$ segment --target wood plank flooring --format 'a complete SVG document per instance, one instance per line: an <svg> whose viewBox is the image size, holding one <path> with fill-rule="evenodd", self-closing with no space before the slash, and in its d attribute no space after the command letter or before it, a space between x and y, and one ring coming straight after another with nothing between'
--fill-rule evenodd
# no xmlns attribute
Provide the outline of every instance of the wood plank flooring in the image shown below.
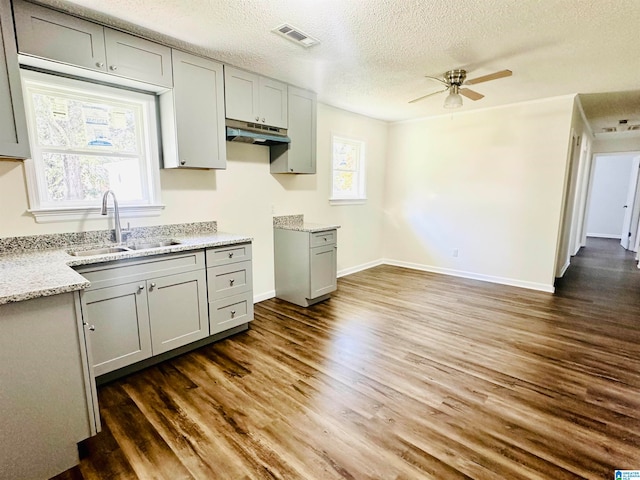
<svg viewBox="0 0 640 480"><path fill-rule="evenodd" d="M592 239L574 260L555 295L387 266L381 266L339 279L339 291L328 301L305 309L274 299L257 304L251 330L102 387L99 392L104 432L82 444L82 465L55 479L306 479L613 479L615 469L640 469L640 273L630 255L610 240Z"/></svg>

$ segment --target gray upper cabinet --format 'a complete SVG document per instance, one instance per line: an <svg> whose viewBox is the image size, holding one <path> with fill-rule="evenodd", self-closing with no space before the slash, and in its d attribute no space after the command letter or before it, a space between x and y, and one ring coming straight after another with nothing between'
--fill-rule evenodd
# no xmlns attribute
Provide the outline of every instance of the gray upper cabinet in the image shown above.
<svg viewBox="0 0 640 480"><path fill-rule="evenodd" d="M253 122L287 129L288 124L287 111L287 85L278 81L231 67L225 66L225 95L226 117L231 119L248 122Z"/></svg>
<svg viewBox="0 0 640 480"><path fill-rule="evenodd" d="M168 87L173 85L172 77L171 48L131 35L105 27L105 42L107 62L107 66L110 73L157 85Z"/></svg>
<svg viewBox="0 0 640 480"><path fill-rule="evenodd" d="M172 87L171 54L170 48L138 37L104 27L98 24L21 0L14 0L15 21L19 52L25 54L100 72L105 72L127 78L166 87Z"/></svg>
<svg viewBox="0 0 640 480"><path fill-rule="evenodd" d="M291 144L275 145L270 147L271 173L297 173L312 174L316 173L316 158L317 142L316 138L317 124L317 102L316 93L289 86L288 91L288 111L289 125L288 134L291 140Z"/></svg>
<svg viewBox="0 0 640 480"><path fill-rule="evenodd" d="M224 91L223 66L211 60L175 50L173 50L173 61L174 88L160 95L160 111L162 132L164 168L207 168L226 169L226 148L224 118Z"/></svg>
<svg viewBox="0 0 640 480"><path fill-rule="evenodd" d="M0 0L0 143L0 157L23 158L28 158L30 155L25 115L17 57L17 52L10 4L10 0Z"/></svg>

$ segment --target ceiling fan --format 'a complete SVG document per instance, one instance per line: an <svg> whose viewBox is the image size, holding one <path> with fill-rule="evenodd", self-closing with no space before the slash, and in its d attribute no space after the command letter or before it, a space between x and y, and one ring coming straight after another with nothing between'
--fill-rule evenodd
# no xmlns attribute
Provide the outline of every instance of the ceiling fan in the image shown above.
<svg viewBox="0 0 640 480"><path fill-rule="evenodd" d="M433 95L449 91L449 95L445 98L444 105L445 108L457 108L462 106L462 95L474 101L482 99L485 96L469 88L461 88L462 85L471 85L511 76L512 72L509 70L504 70L472 79L466 81L467 72L463 69L456 69L445 72L443 78L427 76L425 77L438 81L447 87L445 89L432 93L423 96L410 101L409 103L415 103Z"/></svg>

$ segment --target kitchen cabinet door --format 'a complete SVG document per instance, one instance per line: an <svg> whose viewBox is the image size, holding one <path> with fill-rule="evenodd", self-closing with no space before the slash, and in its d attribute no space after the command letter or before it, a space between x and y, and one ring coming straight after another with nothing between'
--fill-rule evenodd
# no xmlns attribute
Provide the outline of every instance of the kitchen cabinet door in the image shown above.
<svg viewBox="0 0 640 480"><path fill-rule="evenodd" d="M19 52L97 71L106 71L106 61L104 37L104 28L100 25L66 14L20 0L14 0L14 7L16 30Z"/></svg>
<svg viewBox="0 0 640 480"><path fill-rule="evenodd" d="M288 124L287 100L287 85L281 82L265 77L259 77L259 111L260 123L281 128L287 128Z"/></svg>
<svg viewBox="0 0 640 480"><path fill-rule="evenodd" d="M17 56L17 50L11 11L11 5L9 0L0 0L0 144L0 157L23 158L28 158L30 154L25 114Z"/></svg>
<svg viewBox="0 0 640 480"><path fill-rule="evenodd" d="M308 298L312 299L335 291L337 287L337 245L326 245L328 246L311 248L310 261L310 294Z"/></svg>
<svg viewBox="0 0 640 480"><path fill-rule="evenodd" d="M281 145L270 146L270 173L293 173L316 174L316 158L317 142L316 138L317 124L317 104L316 93L289 86L287 95L288 99L287 105L289 126L288 133L292 143Z"/></svg>
<svg viewBox="0 0 640 480"><path fill-rule="evenodd" d="M173 49L174 89L160 95L160 110L163 146L163 168L207 168L226 169L226 147L223 66L216 62Z"/></svg>
<svg viewBox="0 0 640 480"><path fill-rule="evenodd" d="M207 304L207 296L206 275L204 270L195 271L147 280L148 298L152 348L153 354L157 355L206 337L209 333L209 326Z"/></svg>
<svg viewBox="0 0 640 480"><path fill-rule="evenodd" d="M258 123L260 121L259 110L260 78L258 75L226 66L224 68L226 118L248 122L254 122Z"/></svg>
<svg viewBox="0 0 640 480"><path fill-rule="evenodd" d="M171 88L173 84L173 79L170 48L123 32L105 28L104 33L108 73L144 82Z"/></svg>
<svg viewBox="0 0 640 480"><path fill-rule="evenodd" d="M84 326L89 330L87 335L91 343L94 373L96 376L104 374L150 357L152 353L146 287L145 282L135 282L99 289L86 291L81 294L81 301Z"/></svg>

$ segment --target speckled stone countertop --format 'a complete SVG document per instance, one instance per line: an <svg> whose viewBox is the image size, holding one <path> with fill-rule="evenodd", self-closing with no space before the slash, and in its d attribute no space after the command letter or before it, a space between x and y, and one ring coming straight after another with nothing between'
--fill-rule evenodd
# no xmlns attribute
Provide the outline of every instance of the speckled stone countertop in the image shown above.
<svg viewBox="0 0 640 480"><path fill-rule="evenodd" d="M157 236L143 237L139 230L127 244L170 239L181 242L179 244L144 250L130 250L114 253L86 256L74 256L67 252L109 246L118 246L114 243L102 242L98 244L76 243L63 243L75 234L67 234L0 239L0 305L84 289L91 284L83 277L70 267L141 257L249 242L253 239L247 236L218 232L215 222L205 222L201 224L184 224L188 225L198 225L202 228L168 228L152 230ZM22 250L14 245L23 245ZM49 237L44 239L38 237Z"/></svg>
<svg viewBox="0 0 640 480"><path fill-rule="evenodd" d="M280 229L300 231L312 233L336 229L340 228L340 225L323 224L304 222L304 215L287 215L283 216L273 216L273 227Z"/></svg>

